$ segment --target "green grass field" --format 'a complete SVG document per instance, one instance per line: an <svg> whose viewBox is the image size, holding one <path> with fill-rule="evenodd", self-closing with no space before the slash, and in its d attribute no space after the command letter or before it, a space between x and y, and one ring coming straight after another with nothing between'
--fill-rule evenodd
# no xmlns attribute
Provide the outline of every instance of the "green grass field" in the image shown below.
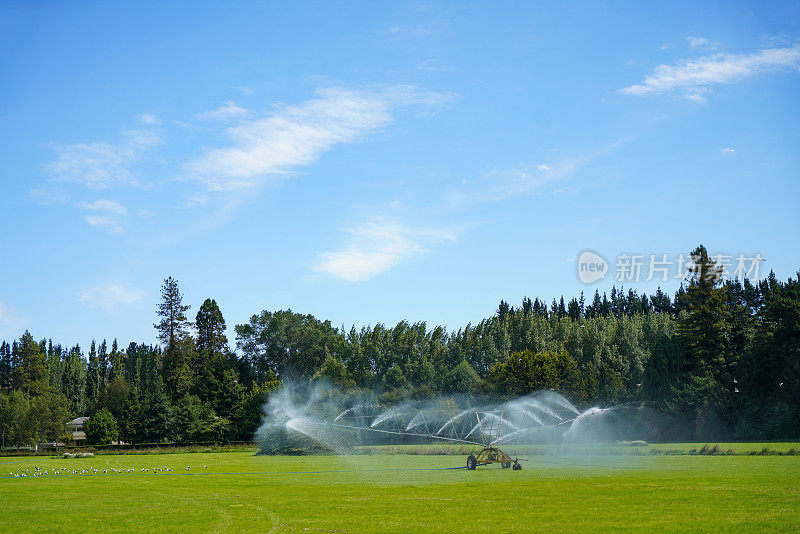
<svg viewBox="0 0 800 534"><path fill-rule="evenodd" d="M800 527L800 456L719 456L615 454L560 457L531 453L521 472L491 466L472 471L448 468L464 466L464 456L390 455L279 457L256 456L248 452L143 455L106 455L80 459L0 457L0 529L5 532L156 531L364 532L411 531L646 531L797 531ZM13 477L8 475L37 467L51 472L54 468L97 469L100 474ZM136 469L135 473L115 474L110 469ZM152 474L155 467L172 469L169 473ZM742 443L742 451L761 447Z"/></svg>

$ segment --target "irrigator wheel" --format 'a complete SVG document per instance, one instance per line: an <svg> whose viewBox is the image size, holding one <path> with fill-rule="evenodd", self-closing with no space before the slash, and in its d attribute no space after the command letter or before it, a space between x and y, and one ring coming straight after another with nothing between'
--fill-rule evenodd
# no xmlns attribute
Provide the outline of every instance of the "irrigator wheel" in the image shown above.
<svg viewBox="0 0 800 534"><path fill-rule="evenodd" d="M470 470L475 470L475 469L477 465L477 461L474 455L469 455L467 459L467 469Z"/></svg>
<svg viewBox="0 0 800 534"><path fill-rule="evenodd" d="M507 469L511 467L513 467L512 466L511 462L502 462L501 465L503 469Z"/></svg>
<svg viewBox="0 0 800 534"><path fill-rule="evenodd" d="M514 470L522 470L522 467L520 463L519 462L515 462L512 468Z"/></svg>

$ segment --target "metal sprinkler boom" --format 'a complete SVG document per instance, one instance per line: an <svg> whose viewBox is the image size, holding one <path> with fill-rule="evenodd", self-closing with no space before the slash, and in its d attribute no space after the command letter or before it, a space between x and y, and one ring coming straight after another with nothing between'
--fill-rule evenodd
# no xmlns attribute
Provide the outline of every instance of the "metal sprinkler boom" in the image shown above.
<svg viewBox="0 0 800 534"><path fill-rule="evenodd" d="M538 433L548 433L559 428L568 429L568 433L586 428L586 420L603 413L607 413L622 405L602 409L595 407L581 412L565 398L553 392L540 392L535 394L506 401L500 404L485 403L479 407L459 405L454 399L444 398L422 404L409 401L385 408L373 402L352 405L348 407L339 406L335 413L329 409L333 407L321 403L320 412L327 411L327 417L315 416L315 404L297 405L288 393L274 397L269 407L268 416L273 418L261 428L282 428L296 431L333 450L348 451L354 441L341 430L355 431L362 435L375 434L401 436L413 442L420 439L465 444L476 447L477 451L466 458L467 470L498 463L503 469L522 470L520 458L509 454L500 448Z"/></svg>

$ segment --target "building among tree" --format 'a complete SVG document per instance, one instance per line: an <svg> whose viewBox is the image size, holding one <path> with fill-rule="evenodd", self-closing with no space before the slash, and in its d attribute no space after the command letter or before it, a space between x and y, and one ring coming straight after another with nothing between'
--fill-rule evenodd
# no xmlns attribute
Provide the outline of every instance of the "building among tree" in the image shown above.
<svg viewBox="0 0 800 534"><path fill-rule="evenodd" d="M67 433L71 437L67 445L72 446L76 446L84 444L86 440L86 435L84 431L84 425L89 419L89 417L77 417L66 424Z"/></svg>

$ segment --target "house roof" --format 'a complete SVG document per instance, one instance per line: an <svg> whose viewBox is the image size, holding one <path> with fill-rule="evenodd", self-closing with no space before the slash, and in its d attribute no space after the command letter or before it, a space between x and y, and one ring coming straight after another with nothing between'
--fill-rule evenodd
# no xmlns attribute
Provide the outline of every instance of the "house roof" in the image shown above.
<svg viewBox="0 0 800 534"><path fill-rule="evenodd" d="M69 425L82 425L91 418L84 416L86 417L78 417L72 420L67 423Z"/></svg>

